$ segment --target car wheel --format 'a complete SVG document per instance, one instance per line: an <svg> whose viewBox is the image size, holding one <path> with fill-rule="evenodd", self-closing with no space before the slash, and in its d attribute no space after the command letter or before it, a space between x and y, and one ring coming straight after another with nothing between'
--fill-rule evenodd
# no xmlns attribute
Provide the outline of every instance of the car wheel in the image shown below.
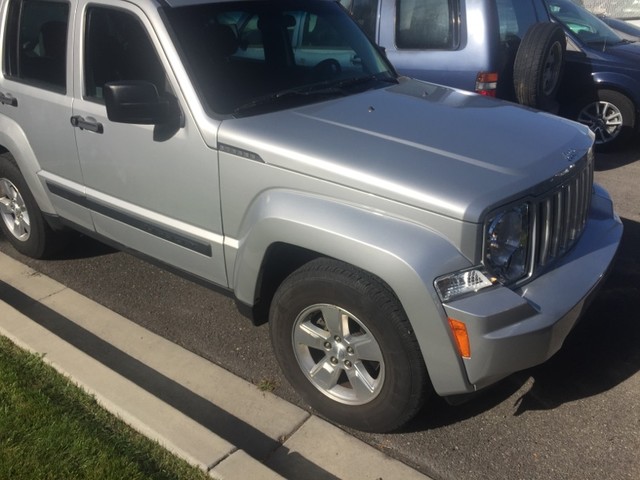
<svg viewBox="0 0 640 480"><path fill-rule="evenodd" d="M414 416L422 406L430 388L426 370L419 347L407 318L394 294L380 281L367 273L335 260L321 258L310 262L293 273L280 285L273 299L270 314L271 338L276 357L287 379L306 402L327 418L343 425L365 431L385 432L397 429Z"/></svg>
<svg viewBox="0 0 640 480"><path fill-rule="evenodd" d="M20 253L35 258L43 258L49 255L58 245L58 236L45 221L39 208L13 158L7 154L2 154L0 158L0 227L8 240Z"/></svg>
<svg viewBox="0 0 640 480"><path fill-rule="evenodd" d="M553 23L538 23L531 26L522 40L517 52L514 64L514 86L517 100L521 104L542 110L557 113L558 107L556 97L560 84L564 68L566 45L565 33L560 25Z"/></svg>
<svg viewBox="0 0 640 480"><path fill-rule="evenodd" d="M597 98L581 102L576 109L575 120L589 127L595 133L595 145L600 151L614 148L624 142L635 128L635 109L632 101L624 95L618 92L610 90L601 90L597 92Z"/></svg>

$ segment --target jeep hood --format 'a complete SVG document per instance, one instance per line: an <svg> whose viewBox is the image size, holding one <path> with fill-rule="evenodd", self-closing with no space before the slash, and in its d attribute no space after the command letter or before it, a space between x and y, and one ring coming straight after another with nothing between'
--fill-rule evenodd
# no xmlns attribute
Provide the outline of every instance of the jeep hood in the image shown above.
<svg viewBox="0 0 640 480"><path fill-rule="evenodd" d="M561 172L587 152L593 142L588 129L576 123L516 105L414 80L404 80L398 85L292 109L223 122L218 133L218 142L251 155L268 164L322 179L462 220L480 222L487 209L526 195L533 188Z"/></svg>

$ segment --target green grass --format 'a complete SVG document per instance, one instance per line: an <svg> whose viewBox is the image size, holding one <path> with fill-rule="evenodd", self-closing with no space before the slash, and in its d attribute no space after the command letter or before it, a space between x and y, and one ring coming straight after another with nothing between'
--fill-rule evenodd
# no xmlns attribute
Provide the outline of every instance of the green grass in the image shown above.
<svg viewBox="0 0 640 480"><path fill-rule="evenodd" d="M156 443L139 434L100 407L95 400L75 386L36 356L20 350L4 337L0 337L0 480L79 479L103 480L174 479L211 479L204 472L178 459Z"/></svg>

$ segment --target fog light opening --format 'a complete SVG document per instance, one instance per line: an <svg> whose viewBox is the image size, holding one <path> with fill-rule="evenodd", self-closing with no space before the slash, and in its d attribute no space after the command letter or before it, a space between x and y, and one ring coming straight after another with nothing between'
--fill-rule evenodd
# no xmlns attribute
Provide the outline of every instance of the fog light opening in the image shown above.
<svg viewBox="0 0 640 480"><path fill-rule="evenodd" d="M455 340L458 351L461 357L466 359L471 358L471 354L469 338L466 326L463 322L450 318L449 319L449 324Z"/></svg>

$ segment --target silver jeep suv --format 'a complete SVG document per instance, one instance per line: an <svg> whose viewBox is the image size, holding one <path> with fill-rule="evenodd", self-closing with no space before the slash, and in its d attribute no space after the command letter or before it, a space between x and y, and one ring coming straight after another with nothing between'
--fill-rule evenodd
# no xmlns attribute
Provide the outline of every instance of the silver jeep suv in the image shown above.
<svg viewBox="0 0 640 480"><path fill-rule="evenodd" d="M543 362L559 349L612 263L623 230L607 192L593 183L593 138L587 127L508 103L397 76L391 66L337 2L301 0L265 1L141 0L0 0L0 225L7 240L22 254L45 258L61 247L64 228L72 228L161 263L191 278L225 289L256 322L269 321L274 352L287 378L308 403L331 420L363 430L389 431L412 419L431 392L444 396L474 392L516 371Z"/></svg>

